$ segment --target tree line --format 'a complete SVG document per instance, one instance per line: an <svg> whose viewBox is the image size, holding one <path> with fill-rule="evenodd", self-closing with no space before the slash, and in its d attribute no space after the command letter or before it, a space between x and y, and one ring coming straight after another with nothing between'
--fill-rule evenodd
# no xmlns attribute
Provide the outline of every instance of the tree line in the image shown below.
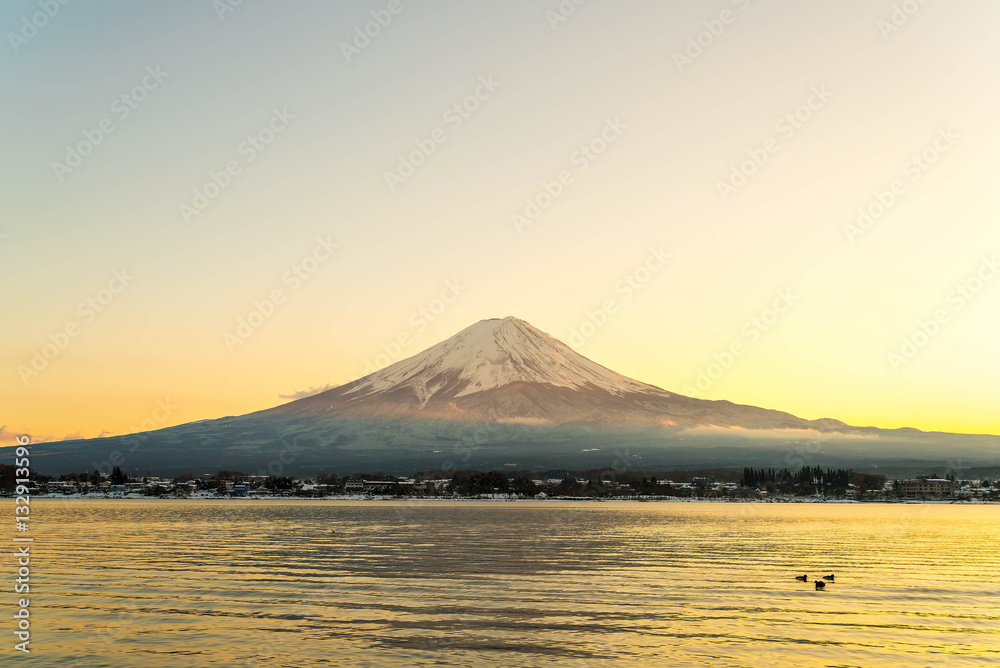
<svg viewBox="0 0 1000 668"><path fill-rule="evenodd" d="M851 484L861 494L870 491L877 491L882 489L886 481L886 476L855 472L851 469L839 469L803 466L799 471L767 469L744 468L743 477L740 483L741 487L756 489L764 489L771 492L806 494L841 493L846 492Z"/></svg>

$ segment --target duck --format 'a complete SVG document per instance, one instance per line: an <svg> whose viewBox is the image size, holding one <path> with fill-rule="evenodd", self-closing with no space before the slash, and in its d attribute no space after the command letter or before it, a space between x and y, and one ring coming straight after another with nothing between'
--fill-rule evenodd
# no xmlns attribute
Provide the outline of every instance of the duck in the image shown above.
<svg viewBox="0 0 1000 668"><path fill-rule="evenodd" d="M826 575L822 576L823 580L832 581L836 580L835 579L835 575L833 574L829 574L831 575Z"/></svg>
<svg viewBox="0 0 1000 668"><path fill-rule="evenodd" d="M808 579L807 575L803 575L799 576L796 576L795 579L801 581L805 582L809 580Z"/></svg>
<svg viewBox="0 0 1000 668"><path fill-rule="evenodd" d="M818 590L822 590L825 588L826 584L824 581L820 580L816 580L815 583L815 589Z"/></svg>

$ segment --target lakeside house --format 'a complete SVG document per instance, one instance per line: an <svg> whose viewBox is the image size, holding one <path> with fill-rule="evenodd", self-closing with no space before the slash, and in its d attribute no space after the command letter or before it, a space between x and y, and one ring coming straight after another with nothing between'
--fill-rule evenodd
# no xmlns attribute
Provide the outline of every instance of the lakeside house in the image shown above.
<svg viewBox="0 0 1000 668"><path fill-rule="evenodd" d="M900 494L907 499L949 499L954 498L957 485L953 480L939 478L920 477L913 479L905 480L900 482Z"/></svg>
<svg viewBox="0 0 1000 668"><path fill-rule="evenodd" d="M394 485L404 483L398 483L394 481L378 480L363 480L363 491L375 494L385 494L389 492Z"/></svg>

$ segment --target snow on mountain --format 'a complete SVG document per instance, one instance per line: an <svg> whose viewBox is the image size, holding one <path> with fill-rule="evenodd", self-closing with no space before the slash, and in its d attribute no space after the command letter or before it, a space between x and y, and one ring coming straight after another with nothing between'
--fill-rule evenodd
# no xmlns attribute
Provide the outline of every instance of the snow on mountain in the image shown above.
<svg viewBox="0 0 1000 668"><path fill-rule="evenodd" d="M343 397L360 396L410 387L423 405L438 393L444 391L453 399L519 382L534 383L579 390L599 388L618 396L633 391L671 396L659 388L627 378L587 359L556 339L516 317L480 321L446 340L410 358L403 360L351 384L351 389L344 393Z"/></svg>
<svg viewBox="0 0 1000 668"><path fill-rule="evenodd" d="M511 317L481 321L440 343L356 381L259 413L265 415L423 420L507 422L530 424L578 424L741 427L746 428L807 428L819 425L786 413L727 402L688 398L623 376L584 357L556 339L521 320Z"/></svg>

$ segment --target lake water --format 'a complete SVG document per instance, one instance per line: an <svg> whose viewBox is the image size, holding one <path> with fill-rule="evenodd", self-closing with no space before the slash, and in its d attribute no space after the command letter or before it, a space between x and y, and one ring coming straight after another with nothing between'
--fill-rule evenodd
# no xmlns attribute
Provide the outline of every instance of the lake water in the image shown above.
<svg viewBox="0 0 1000 668"><path fill-rule="evenodd" d="M728 666L1000 666L1000 506L539 502L87 501L37 499L32 504L32 657L25 665L145 667L188 666ZM837 580L821 592L793 578L804 573L811 579L834 572Z"/></svg>

